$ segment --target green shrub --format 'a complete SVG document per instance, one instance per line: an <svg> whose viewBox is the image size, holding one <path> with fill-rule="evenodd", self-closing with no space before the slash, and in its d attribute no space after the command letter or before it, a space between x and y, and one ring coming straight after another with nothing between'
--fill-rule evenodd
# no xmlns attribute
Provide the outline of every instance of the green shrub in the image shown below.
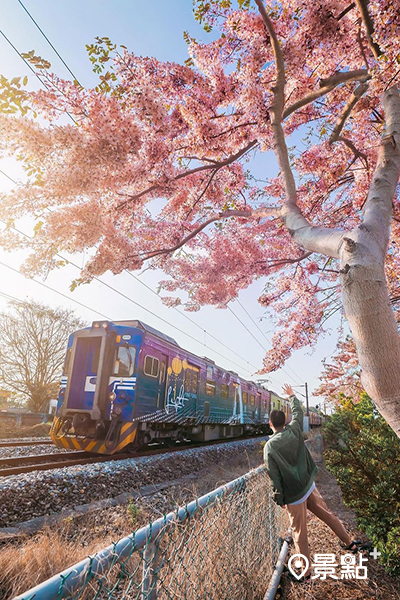
<svg viewBox="0 0 400 600"><path fill-rule="evenodd" d="M132 525L136 525L138 518L140 514L140 509L135 503L133 499L130 499L127 506L127 511L129 519Z"/></svg>
<svg viewBox="0 0 400 600"><path fill-rule="evenodd" d="M335 476L342 490L345 503L355 511L360 530L365 532L371 542L381 553L380 561L391 575L400 575L400 441L392 430L378 413L369 397L363 394L359 403L355 404L350 399L343 399L339 408L324 426L324 431L327 447L325 454L327 467Z"/></svg>

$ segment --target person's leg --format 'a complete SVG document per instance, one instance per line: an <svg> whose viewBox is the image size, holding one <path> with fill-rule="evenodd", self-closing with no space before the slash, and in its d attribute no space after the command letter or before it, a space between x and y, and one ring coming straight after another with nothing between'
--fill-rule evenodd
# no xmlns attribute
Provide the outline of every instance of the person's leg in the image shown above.
<svg viewBox="0 0 400 600"><path fill-rule="evenodd" d="M312 512L320 519L327 524L342 541L348 547L351 543L351 539L349 535L340 520L329 510L316 487L306 502L308 509Z"/></svg>
<svg viewBox="0 0 400 600"><path fill-rule="evenodd" d="M290 526L292 530L292 534L296 552L305 556L308 560L311 566L311 562L309 550L307 530L307 504L305 500L303 503L296 505L286 505L290 520ZM310 571L309 569L305 574L305 577Z"/></svg>

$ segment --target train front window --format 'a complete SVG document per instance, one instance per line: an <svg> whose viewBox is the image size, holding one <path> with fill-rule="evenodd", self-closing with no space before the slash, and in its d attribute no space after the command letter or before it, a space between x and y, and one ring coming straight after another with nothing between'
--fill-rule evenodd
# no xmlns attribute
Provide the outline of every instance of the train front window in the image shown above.
<svg viewBox="0 0 400 600"><path fill-rule="evenodd" d="M122 377L131 377L134 373L136 354L136 348L133 346L119 346L117 352L114 369L114 375Z"/></svg>

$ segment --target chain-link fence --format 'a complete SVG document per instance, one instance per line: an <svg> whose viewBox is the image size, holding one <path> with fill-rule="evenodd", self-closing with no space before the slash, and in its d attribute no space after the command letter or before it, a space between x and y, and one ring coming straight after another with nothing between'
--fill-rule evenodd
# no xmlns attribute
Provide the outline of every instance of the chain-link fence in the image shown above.
<svg viewBox="0 0 400 600"><path fill-rule="evenodd" d="M57 600L69 598L109 600L214 599L254 599L263 597L279 553L281 539L287 528L286 513L272 501L269 478L263 465L239 478L166 515L87 559L82 561L19 597L18 600Z"/></svg>

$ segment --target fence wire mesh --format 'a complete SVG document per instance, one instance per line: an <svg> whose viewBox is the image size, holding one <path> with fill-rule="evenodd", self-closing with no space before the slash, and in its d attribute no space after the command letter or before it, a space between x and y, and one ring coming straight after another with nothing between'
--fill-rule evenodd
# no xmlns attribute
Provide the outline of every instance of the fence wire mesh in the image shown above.
<svg viewBox="0 0 400 600"><path fill-rule="evenodd" d="M286 513L272 501L269 477L262 466L163 517L49 580L17 598L26 600L74 599L122 600L217 599L261 599L266 589L280 550L280 538L284 536L288 526Z"/></svg>

